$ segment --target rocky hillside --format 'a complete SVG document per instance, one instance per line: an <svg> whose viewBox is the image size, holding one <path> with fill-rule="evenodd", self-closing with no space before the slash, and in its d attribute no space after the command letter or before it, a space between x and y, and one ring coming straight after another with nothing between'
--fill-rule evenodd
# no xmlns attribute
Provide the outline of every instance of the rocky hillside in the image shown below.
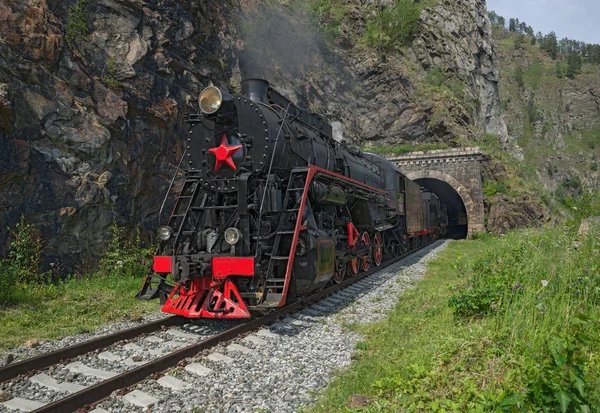
<svg viewBox="0 0 600 413"><path fill-rule="evenodd" d="M528 180L538 181L549 196L559 200L567 196L578 196L589 190L600 191L600 66L584 62L581 71L572 78L566 77L567 65L566 56L553 60L550 55L528 41L518 41L522 35L496 30L495 34L501 71L500 91L510 133L522 149L524 156L520 166Z"/></svg>
<svg viewBox="0 0 600 413"><path fill-rule="evenodd" d="M66 272L86 268L103 252L111 220L140 229L148 240L158 223L158 210L182 152L185 113L195 112L196 96L211 81L236 91L241 77L239 58L242 52L261 63L251 70L264 73L278 90L331 120L347 141L374 146L416 142L442 143L453 147L482 141L484 136L498 136L498 148L520 157L519 149L506 129L499 97L499 65L484 0L425 2L408 42L394 43L388 34L377 32L374 19L391 10L389 3L365 0L269 1L210 0L199 2L167 0L114 0L84 1L31 0L26 2L0 0L0 215L0 246L7 244L7 226L13 225L22 213L39 228L44 245L44 265L59 261ZM489 199L490 229L526 224L546 216L546 210L527 194L519 193ZM486 170L489 179L496 180L513 172L494 160Z"/></svg>

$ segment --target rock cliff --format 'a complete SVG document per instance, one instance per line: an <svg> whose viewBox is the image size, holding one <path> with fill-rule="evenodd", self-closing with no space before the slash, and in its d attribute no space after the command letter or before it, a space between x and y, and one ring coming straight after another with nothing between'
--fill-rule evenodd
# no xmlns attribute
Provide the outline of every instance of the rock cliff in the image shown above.
<svg viewBox="0 0 600 413"><path fill-rule="evenodd" d="M182 152L182 138L186 132L183 119L199 92L210 80L223 82L231 77L231 70L227 68L235 44L231 41L235 26L228 24L228 5L220 1L199 2L102 0L89 4L79 1L83 11L76 16L73 2L34 0L27 2L1 0L0 5L0 206L0 245L4 245L7 237L6 229L24 215L40 229L44 245L45 263L60 262L67 271L73 271L77 264L93 262L104 249L108 229L113 218L132 228L154 229L157 223L157 211ZM71 28L69 23L76 18L83 20L83 28Z"/></svg>

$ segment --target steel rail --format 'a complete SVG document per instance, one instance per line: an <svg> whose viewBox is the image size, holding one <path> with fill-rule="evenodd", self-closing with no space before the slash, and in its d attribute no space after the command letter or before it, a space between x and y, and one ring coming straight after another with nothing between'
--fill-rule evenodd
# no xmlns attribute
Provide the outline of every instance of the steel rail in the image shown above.
<svg viewBox="0 0 600 413"><path fill-rule="evenodd" d="M135 338L142 334L152 333L159 330L164 327L182 325L187 322L185 318L177 316L173 316L168 318L162 319L111 334L103 336L71 346L14 363L0 369L0 383L14 378L21 374L46 368L58 363L62 360L70 359L77 356L88 353L97 349L107 347L119 341Z"/></svg>
<svg viewBox="0 0 600 413"><path fill-rule="evenodd" d="M137 384L152 375L174 366L183 359L193 357L201 351L206 350L224 342L230 341L242 334L249 332L275 320L287 313L297 311L305 307L353 284L401 260L427 246L433 244L435 240L407 253L389 260L377 267L373 267L367 271L321 291L280 308L266 315L257 318L169 354L141 366L137 367L56 401L31 412L34 413L60 413L73 412L92 404L95 404L110 396L112 392Z"/></svg>

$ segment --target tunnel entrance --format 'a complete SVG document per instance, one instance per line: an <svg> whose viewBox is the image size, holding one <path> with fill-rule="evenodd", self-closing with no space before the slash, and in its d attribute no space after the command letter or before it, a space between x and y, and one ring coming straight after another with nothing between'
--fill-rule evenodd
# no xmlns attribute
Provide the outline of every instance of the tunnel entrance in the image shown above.
<svg viewBox="0 0 600 413"><path fill-rule="evenodd" d="M468 223L467 210L463 201L460 195L451 185L444 181L432 178L421 178L415 180L420 186L437 195L442 203L446 205L448 216L448 233L447 237L455 239L459 239L466 238L468 233Z"/></svg>

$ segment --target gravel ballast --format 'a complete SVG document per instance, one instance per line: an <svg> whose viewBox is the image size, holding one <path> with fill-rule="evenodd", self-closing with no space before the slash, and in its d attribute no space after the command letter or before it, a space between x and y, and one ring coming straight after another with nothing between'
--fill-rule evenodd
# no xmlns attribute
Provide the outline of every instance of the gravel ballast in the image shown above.
<svg viewBox="0 0 600 413"><path fill-rule="evenodd" d="M108 335L132 328L154 321L170 317L170 314L162 313L157 308L157 313L147 314L136 320L130 320L111 323L104 326L93 332L79 334L62 338L58 340L49 340L39 341L35 347L19 347L10 350L6 353L14 356L13 363L18 361L48 353L104 336Z"/></svg>
<svg viewBox="0 0 600 413"><path fill-rule="evenodd" d="M302 311L291 315L271 326L271 331L264 329L215 348L188 361L189 365L171 370L168 374L191 386L191 388L175 389L163 386L155 380L148 380L133 389L152 397L136 406L138 392L130 397L114 396L97 406L110 412L220 412L292 412L311 404L332 379L337 371L349 365L357 343L365 338L346 327L355 323L370 323L383 319L394 307L402 292L424 277L427 263L447 246L448 241L438 241L401 261Z"/></svg>

